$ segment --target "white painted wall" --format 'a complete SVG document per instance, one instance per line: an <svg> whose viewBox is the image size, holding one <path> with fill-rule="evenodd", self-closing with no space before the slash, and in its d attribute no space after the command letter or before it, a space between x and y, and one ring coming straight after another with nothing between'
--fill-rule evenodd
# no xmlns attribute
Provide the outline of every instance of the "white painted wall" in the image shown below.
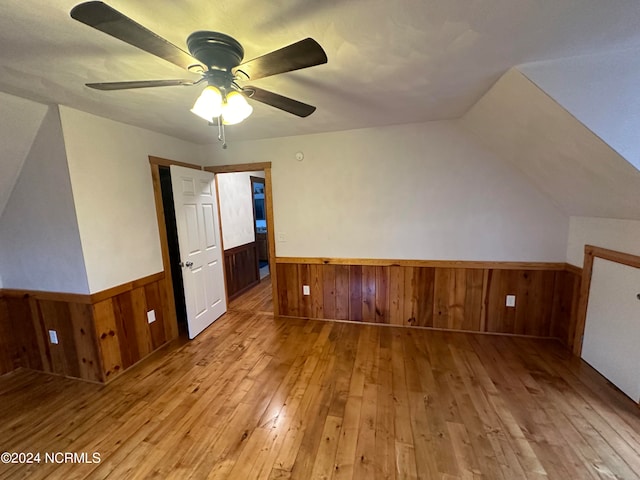
<svg viewBox="0 0 640 480"><path fill-rule="evenodd" d="M255 237L253 223L253 217L251 187L248 173L243 172L239 173L230 173L218 175L218 184L220 200L221 217L224 247L226 250L255 241Z"/></svg>
<svg viewBox="0 0 640 480"><path fill-rule="evenodd" d="M260 176L264 178L264 172L236 172L217 175L224 246L226 250L255 241L253 205L250 176Z"/></svg>
<svg viewBox="0 0 640 480"><path fill-rule="evenodd" d="M460 130L456 123L445 121L347 131L313 135L231 143L228 150L212 147L203 148L203 154L212 156L215 164L242 163L272 161L276 249L277 256L532 261L565 261L568 219L513 166L500 160ZM304 151L305 159L299 163L294 156L297 151ZM283 234L286 241L277 241Z"/></svg>
<svg viewBox="0 0 640 480"><path fill-rule="evenodd" d="M0 270L2 274L4 288L9 288L87 294L89 290L66 158L59 115L57 107L50 107L39 129L15 186L0 220Z"/></svg>
<svg viewBox="0 0 640 480"><path fill-rule="evenodd" d="M92 293L152 274L163 270L151 176L148 157L150 155L191 163L200 163L199 150L195 145L170 137L82 112L66 107L61 107L61 116L75 206L90 291Z"/></svg>
<svg viewBox="0 0 640 480"><path fill-rule="evenodd" d="M640 97L637 87L640 83L640 48L628 50L525 64L518 67L525 75L638 169L640 170Z"/></svg>
<svg viewBox="0 0 640 480"><path fill-rule="evenodd" d="M567 253L567 262L582 268L584 257L584 245L592 245L637 255L640 255L640 221L604 218L584 217L570 217Z"/></svg>
<svg viewBox="0 0 640 480"><path fill-rule="evenodd" d="M2 214L21 169L47 111L47 106L18 97L0 92L0 216Z"/></svg>

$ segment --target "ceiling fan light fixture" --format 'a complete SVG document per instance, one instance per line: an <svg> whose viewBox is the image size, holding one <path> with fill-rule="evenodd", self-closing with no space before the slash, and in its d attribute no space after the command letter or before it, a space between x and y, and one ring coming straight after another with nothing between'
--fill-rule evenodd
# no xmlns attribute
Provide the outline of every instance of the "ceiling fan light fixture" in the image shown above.
<svg viewBox="0 0 640 480"><path fill-rule="evenodd" d="M213 119L217 117L222 113L223 101L221 92L216 86L208 85L203 91L194 104L191 112L203 119L209 122L213 122Z"/></svg>
<svg viewBox="0 0 640 480"><path fill-rule="evenodd" d="M235 91L231 91L226 96L226 100L222 105L222 114L223 124L228 125L236 124L241 122L251 115L253 108L248 103L243 95L239 92Z"/></svg>

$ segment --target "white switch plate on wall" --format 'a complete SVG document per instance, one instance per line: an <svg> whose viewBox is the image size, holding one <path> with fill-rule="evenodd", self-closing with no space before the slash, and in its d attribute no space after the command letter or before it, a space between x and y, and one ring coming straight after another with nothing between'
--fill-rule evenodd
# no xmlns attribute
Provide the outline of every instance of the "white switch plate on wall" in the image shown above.
<svg viewBox="0 0 640 480"><path fill-rule="evenodd" d="M309 285L303 285L303 295L310 295L310 289Z"/></svg>
<svg viewBox="0 0 640 480"><path fill-rule="evenodd" d="M60 343L58 341L57 332L54 330L48 330L48 332L51 344L56 344Z"/></svg>
<svg viewBox="0 0 640 480"><path fill-rule="evenodd" d="M515 307L516 301L516 296L514 295L507 295L506 298L506 306L509 307Z"/></svg>
<svg viewBox="0 0 640 480"><path fill-rule="evenodd" d="M156 321L155 310L151 310L147 312L147 317L149 325L150 324Z"/></svg>

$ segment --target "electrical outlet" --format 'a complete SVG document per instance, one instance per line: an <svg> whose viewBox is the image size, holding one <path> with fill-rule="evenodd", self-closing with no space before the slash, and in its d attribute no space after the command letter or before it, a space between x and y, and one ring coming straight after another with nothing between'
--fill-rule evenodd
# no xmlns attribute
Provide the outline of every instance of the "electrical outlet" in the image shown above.
<svg viewBox="0 0 640 480"><path fill-rule="evenodd" d="M151 310L147 312L147 319L149 324L150 324L156 321L155 310Z"/></svg>
<svg viewBox="0 0 640 480"><path fill-rule="evenodd" d="M514 295L507 295L506 298L506 306L509 307L515 307L516 303L516 296Z"/></svg>
<svg viewBox="0 0 640 480"><path fill-rule="evenodd" d="M310 295L310 289L309 285L303 285L303 295Z"/></svg>
<svg viewBox="0 0 640 480"><path fill-rule="evenodd" d="M52 344L56 344L60 343L58 341L57 332L54 330L48 330L49 337L51 345Z"/></svg>
<svg viewBox="0 0 640 480"><path fill-rule="evenodd" d="M286 242L286 234L283 232L279 232L278 235L278 242Z"/></svg>

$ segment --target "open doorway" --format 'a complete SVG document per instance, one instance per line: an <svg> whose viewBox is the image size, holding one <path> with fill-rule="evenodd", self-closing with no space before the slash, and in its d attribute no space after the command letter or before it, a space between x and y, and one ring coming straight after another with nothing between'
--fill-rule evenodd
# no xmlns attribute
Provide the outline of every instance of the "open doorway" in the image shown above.
<svg viewBox="0 0 640 480"><path fill-rule="evenodd" d="M229 172L216 174L216 178L221 222L225 263L226 287L229 300L233 300L257 285L268 275L268 249L266 220L264 171L253 171L249 172ZM267 267L267 275L261 275Z"/></svg>
<svg viewBox="0 0 640 480"><path fill-rule="evenodd" d="M231 284L228 277L238 275L243 268L248 269L251 263L257 274L257 281L255 285L246 288L233 298L250 296L264 289L266 285L270 286L273 300L269 302L269 309L278 316L277 288L276 261L275 251L271 172L271 162L204 167L205 171L215 172L219 204L221 208L221 217L223 237L223 244L225 251L225 271L227 275L227 285ZM225 182L223 174L229 173L243 173L244 179L243 195L248 195L248 204L250 219L248 226L252 237L243 239L235 238L236 247L233 243L228 243L225 239L230 230L225 227L225 216L222 212L223 206L228 197L228 191L220 184ZM234 251L228 247L251 250L248 246L252 241L255 254L253 261L241 262L231 257L238 255L239 251ZM253 185L250 177L257 177L255 181L262 185L255 188L263 190L263 198L259 198L257 219L254 211L256 207L253 196ZM241 204L236 201L231 201L232 208L239 209Z"/></svg>
<svg viewBox="0 0 640 480"><path fill-rule="evenodd" d="M270 274L269 267L268 228L266 218L265 193L265 181L264 177L250 176L251 188L253 202L254 222L254 226L256 242L258 268L260 281Z"/></svg>
<svg viewBox="0 0 640 480"><path fill-rule="evenodd" d="M170 166L176 165L197 170L204 170L215 174L215 192L219 196L218 182L219 174L234 172L260 173L264 178L264 206L267 229L267 239L266 243L269 268L269 274L261 281L256 283L271 290L268 301L255 301L262 305L260 311L279 313L278 302L270 300L277 298L277 283L274 233L271 173L271 162L206 167L150 156L150 162L164 271L164 287L166 292L167 314L173 317L181 332L186 330L186 321L184 284L179 266L180 261L175 241L176 237L175 212L171 211L172 186L167 175ZM250 232L254 235L253 205L250 182L247 176L247 189L249 196L249 210L251 214ZM236 268L231 262L227 262L228 252L223 253L223 264L225 275ZM257 272L260 266L255 255L250 263ZM251 289L257 299L262 289ZM223 294L229 294L226 288ZM223 241L221 247L226 248Z"/></svg>

